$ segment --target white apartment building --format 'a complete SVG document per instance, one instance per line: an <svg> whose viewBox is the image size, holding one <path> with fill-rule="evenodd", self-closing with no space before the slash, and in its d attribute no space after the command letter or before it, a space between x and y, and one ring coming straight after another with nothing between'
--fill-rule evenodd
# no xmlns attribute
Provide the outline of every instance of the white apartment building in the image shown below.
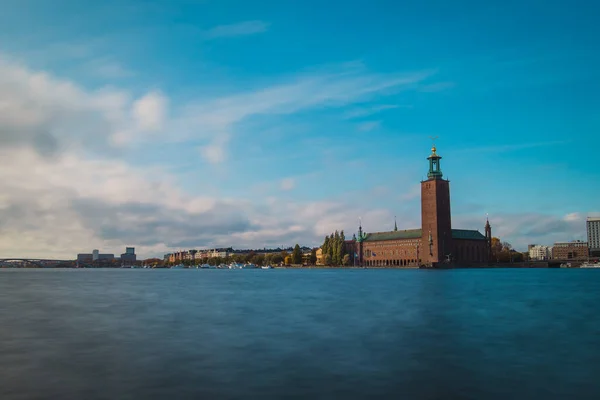
<svg viewBox="0 0 600 400"><path fill-rule="evenodd" d="M532 260L548 260L552 258L552 246L535 245L530 247L529 252L529 258Z"/></svg>
<svg viewBox="0 0 600 400"><path fill-rule="evenodd" d="M600 217L588 217L586 222L587 228L587 233L588 243L590 254L600 252Z"/></svg>

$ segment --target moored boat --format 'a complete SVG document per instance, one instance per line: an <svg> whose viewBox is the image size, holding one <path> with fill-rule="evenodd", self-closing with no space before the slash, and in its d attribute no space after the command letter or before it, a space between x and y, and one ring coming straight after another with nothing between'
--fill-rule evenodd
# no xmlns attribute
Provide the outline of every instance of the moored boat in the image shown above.
<svg viewBox="0 0 600 400"><path fill-rule="evenodd" d="M600 262L596 262L592 263L588 261L589 262L583 262L585 263L581 264L580 268L600 268Z"/></svg>

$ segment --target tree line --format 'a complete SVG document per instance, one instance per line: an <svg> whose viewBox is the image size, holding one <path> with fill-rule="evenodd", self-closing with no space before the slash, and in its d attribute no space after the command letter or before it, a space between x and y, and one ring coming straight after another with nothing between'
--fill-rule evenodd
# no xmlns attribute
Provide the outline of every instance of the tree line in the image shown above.
<svg viewBox="0 0 600 400"><path fill-rule="evenodd" d="M505 241L501 241L498 237L492 237L491 244L492 261L499 262L519 262L524 261L524 257L522 253L515 251L510 243Z"/></svg>
<svg viewBox="0 0 600 400"><path fill-rule="evenodd" d="M340 232L336 231L325 237L322 247L323 261L324 265L349 265L352 258L350 254L347 253L345 246L345 239L344 230Z"/></svg>

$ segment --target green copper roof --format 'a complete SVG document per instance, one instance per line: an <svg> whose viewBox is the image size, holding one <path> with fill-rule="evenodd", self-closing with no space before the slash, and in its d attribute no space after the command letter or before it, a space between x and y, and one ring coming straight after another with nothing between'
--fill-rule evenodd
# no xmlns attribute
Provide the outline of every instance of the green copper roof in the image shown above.
<svg viewBox="0 0 600 400"><path fill-rule="evenodd" d="M481 240L485 240L485 236L478 231L476 230L475 230L474 230L452 229L452 238L455 239Z"/></svg>
<svg viewBox="0 0 600 400"><path fill-rule="evenodd" d="M384 232L367 233L364 241L381 241L405 239L414 239L422 237L422 229L411 229L409 230L403 230ZM478 240L485 240L485 236L476 230L452 229L452 238L455 239Z"/></svg>
<svg viewBox="0 0 600 400"><path fill-rule="evenodd" d="M412 229L410 230L402 230L386 232L367 233L366 237L364 241L383 241L387 240L410 239L421 238L421 229Z"/></svg>

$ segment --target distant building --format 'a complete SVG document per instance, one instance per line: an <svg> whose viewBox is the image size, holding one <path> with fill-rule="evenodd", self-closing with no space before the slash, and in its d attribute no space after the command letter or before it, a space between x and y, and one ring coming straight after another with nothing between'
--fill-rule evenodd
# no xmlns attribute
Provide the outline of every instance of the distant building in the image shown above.
<svg viewBox="0 0 600 400"><path fill-rule="evenodd" d="M134 247L126 247L126 252L121 254L121 255L120 259L122 264L128 264L126 265L132 264L136 262L136 256Z"/></svg>
<svg viewBox="0 0 600 400"><path fill-rule="evenodd" d="M91 253L79 253L81 254L77 254L77 262L80 262L89 263L93 262L93 254Z"/></svg>
<svg viewBox="0 0 600 400"><path fill-rule="evenodd" d="M589 251L590 255L595 256L600 256L600 217L588 217L586 222L587 228L587 235Z"/></svg>
<svg viewBox="0 0 600 400"><path fill-rule="evenodd" d="M99 251L95 249L92 253L81 253L77 255L77 261L81 263L90 263L102 261L114 261L114 254L103 254L99 253Z"/></svg>
<svg viewBox="0 0 600 400"><path fill-rule="evenodd" d="M319 265L324 265L323 255L323 251L322 248L318 248L316 252L317 261L316 264Z"/></svg>
<svg viewBox="0 0 600 400"><path fill-rule="evenodd" d="M586 260L589 256L589 252L588 243L578 240L577 241L565 242L556 242L553 247L552 252L552 258L559 260Z"/></svg>
<svg viewBox="0 0 600 400"><path fill-rule="evenodd" d="M216 249L214 250L210 250L204 253L203 254L203 255L206 254L206 258L215 258L219 257L220 258L224 258L231 254L227 251L223 249Z"/></svg>
<svg viewBox="0 0 600 400"><path fill-rule="evenodd" d="M540 245L532 245L528 246L529 250L528 254L530 260L549 260L552 256L552 247Z"/></svg>

